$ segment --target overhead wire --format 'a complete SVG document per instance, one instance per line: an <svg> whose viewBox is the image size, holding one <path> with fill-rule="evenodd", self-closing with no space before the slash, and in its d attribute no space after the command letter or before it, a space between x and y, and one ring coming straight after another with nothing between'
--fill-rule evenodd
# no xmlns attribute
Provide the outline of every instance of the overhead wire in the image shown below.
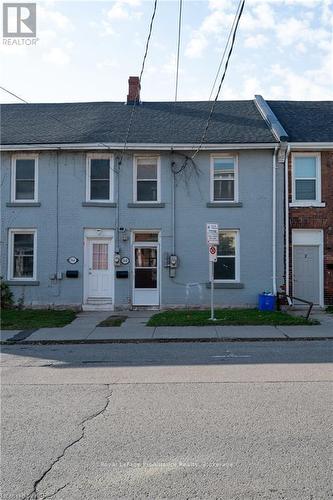
<svg viewBox="0 0 333 500"><path fill-rule="evenodd" d="M19 100L27 104L29 103L27 101L20 97L16 94L8 90L7 88L0 86L0 89L13 96Z"/></svg>
<svg viewBox="0 0 333 500"><path fill-rule="evenodd" d="M134 101L132 107L128 126L125 137L124 144L120 159L119 158L118 164L120 165L126 150L127 145L134 117L134 113L139 95L140 88L141 86L141 82L144 70L150 42L155 17L156 13L157 5L158 0L154 0L154 5L149 27L148 34L146 42L144 55L141 67L139 78L139 85L138 85Z"/></svg>
<svg viewBox="0 0 333 500"><path fill-rule="evenodd" d="M240 0L236 11L232 25L230 29L226 44L225 43L224 49L222 54L217 72L214 80L208 100L211 101L212 96L214 91L217 80L220 73L221 69L227 49L232 35L239 10L241 6L242 0Z"/></svg>
<svg viewBox="0 0 333 500"><path fill-rule="evenodd" d="M62 125L62 126L74 131L77 132L79 129L68 124L51 114L48 114L48 117L56 121ZM31 103L20 97L14 93L5 88L1 86L0 85L0 89L15 97L21 101L26 104L33 104L35 103ZM109 145L105 143L101 142L98 142L97 145L102 146L109 150L111 149ZM112 167L110 167L113 172L118 173L118 170ZM61 145L60 147L57 149L61 149Z"/></svg>
<svg viewBox="0 0 333 500"><path fill-rule="evenodd" d="M194 159L201 149L204 143L213 113L224 81L229 63L233 50L235 42L237 32L239 24L244 8L245 0L241 0L241 4L239 9L237 10L236 17L236 21L233 25L234 27L232 31L232 37L230 46L225 64L223 73L217 90L215 98L212 104L206 124L204 130L201 140L199 145L193 154L191 158Z"/></svg>

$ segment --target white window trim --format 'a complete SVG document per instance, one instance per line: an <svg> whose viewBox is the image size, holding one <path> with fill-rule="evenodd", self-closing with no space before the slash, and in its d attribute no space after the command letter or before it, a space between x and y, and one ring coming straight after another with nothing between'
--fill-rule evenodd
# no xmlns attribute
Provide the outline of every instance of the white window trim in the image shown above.
<svg viewBox="0 0 333 500"><path fill-rule="evenodd" d="M37 230L28 228L13 228L9 229L8 238L8 268L7 272L8 280L13 281L26 281L28 282L37 280ZM13 258L14 246L14 234L34 234L33 245L33 277L14 277L14 262Z"/></svg>
<svg viewBox="0 0 333 500"><path fill-rule="evenodd" d="M215 284L216 283L239 283L240 281L240 230L238 229L229 229L219 228L219 233L222 232L230 232L235 233L235 252L236 250L235 257L235 279L232 280L228 279L214 279Z"/></svg>
<svg viewBox="0 0 333 500"><path fill-rule="evenodd" d="M148 204L146 203L152 204L161 203L161 161L160 156L156 155L134 155L133 162L133 202L139 204L143 203L144 204ZM142 160L140 159L147 160L157 160L157 200L149 201L137 201L137 172L138 160Z"/></svg>
<svg viewBox="0 0 333 500"><path fill-rule="evenodd" d="M114 194L113 192L114 180L113 171L114 173L114 158L113 154L103 153L91 153L86 155L86 202L103 203L108 203L113 202L113 198ZM110 167L109 178L109 198L104 200L97 199L91 199L91 159L105 159L109 160Z"/></svg>
<svg viewBox="0 0 333 500"><path fill-rule="evenodd" d="M292 203L288 204L292 207L312 207L310 206L324 207L326 203L322 203L321 198L321 152L293 152L292 155ZM296 194L296 187L295 166L294 159L298 157L316 157L316 200L296 200L295 196Z"/></svg>
<svg viewBox="0 0 333 500"><path fill-rule="evenodd" d="M211 154L210 157L210 201L213 203L236 203L239 201L238 184L238 154L218 153L220 154ZM233 158L234 162L234 200L215 200L214 197L214 160L219 158Z"/></svg>
<svg viewBox="0 0 333 500"><path fill-rule="evenodd" d="M11 171L11 202L20 203L34 202L38 202L38 154L28 154L30 153L25 154L21 153L22 154L16 154L12 156ZM27 158L28 160L35 159L34 182L34 199L16 199L16 160L22 160Z"/></svg>

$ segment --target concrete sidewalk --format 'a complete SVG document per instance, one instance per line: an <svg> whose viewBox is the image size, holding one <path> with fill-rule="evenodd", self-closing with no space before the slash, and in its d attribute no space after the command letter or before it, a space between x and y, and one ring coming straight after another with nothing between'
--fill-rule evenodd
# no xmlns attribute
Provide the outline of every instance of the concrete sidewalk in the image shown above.
<svg viewBox="0 0 333 500"><path fill-rule="evenodd" d="M85 343L112 342L170 342L208 341L245 340L262 341L266 340L327 339L333 338L333 322L330 317L320 325L306 326L222 326L214 325L202 327L146 327L146 323L154 311L127 311L123 314L129 317L120 327L99 327L99 323L110 316L116 316L120 314L103 311L81 312L72 323L62 328L43 328L33 331L1 331L1 342L34 343L80 342Z"/></svg>

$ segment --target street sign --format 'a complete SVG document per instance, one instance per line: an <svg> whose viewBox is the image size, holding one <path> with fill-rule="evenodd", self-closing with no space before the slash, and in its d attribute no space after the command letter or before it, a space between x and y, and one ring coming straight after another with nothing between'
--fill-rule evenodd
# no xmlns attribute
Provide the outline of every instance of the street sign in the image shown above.
<svg viewBox="0 0 333 500"><path fill-rule="evenodd" d="M208 223L207 222L206 227L207 245L218 245L219 243L219 237L218 228L218 224L212 223Z"/></svg>
<svg viewBox="0 0 333 500"><path fill-rule="evenodd" d="M212 262L217 262L217 246L213 245L210 245L209 248L209 261Z"/></svg>

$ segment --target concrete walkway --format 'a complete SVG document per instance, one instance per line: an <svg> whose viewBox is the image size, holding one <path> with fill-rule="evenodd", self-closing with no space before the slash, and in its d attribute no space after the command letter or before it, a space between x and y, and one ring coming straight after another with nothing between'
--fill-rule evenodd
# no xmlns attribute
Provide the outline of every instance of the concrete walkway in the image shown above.
<svg viewBox="0 0 333 500"><path fill-rule="evenodd" d="M81 312L72 323L60 328L43 328L32 331L1 331L1 342L33 343L80 342L88 343L107 342L132 342L203 341L250 340L263 340L328 339L333 338L333 317L323 313L319 319L322 325L304 326L223 326L214 325L202 327L147 327L146 323L154 311L127 311L122 314L129 317L120 327L99 327L99 323L111 315L116 316L123 313L112 313L108 311Z"/></svg>

